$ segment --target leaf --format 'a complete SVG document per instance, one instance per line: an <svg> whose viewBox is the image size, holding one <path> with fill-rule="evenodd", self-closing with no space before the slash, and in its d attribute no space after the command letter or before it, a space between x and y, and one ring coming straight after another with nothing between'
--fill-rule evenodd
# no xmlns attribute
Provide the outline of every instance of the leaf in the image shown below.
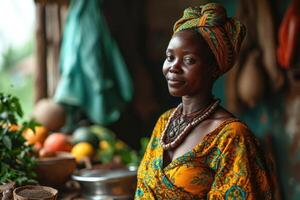
<svg viewBox="0 0 300 200"><path fill-rule="evenodd" d="M15 110L17 113L19 117L23 117L23 113L24 114L18 99L16 97L14 103Z"/></svg>
<svg viewBox="0 0 300 200"><path fill-rule="evenodd" d="M0 100L0 113L2 113L4 108L3 109L3 105Z"/></svg>
<svg viewBox="0 0 300 200"><path fill-rule="evenodd" d="M7 118L10 124L17 124L17 120L14 114L12 113L8 113Z"/></svg>
<svg viewBox="0 0 300 200"><path fill-rule="evenodd" d="M10 138L6 135L5 135L2 140L5 146L10 150L12 149L12 142Z"/></svg>
<svg viewBox="0 0 300 200"><path fill-rule="evenodd" d="M35 122L37 121L31 120L30 120L28 124L29 128L30 128L35 131L35 129L36 127L41 125L42 124Z"/></svg>
<svg viewBox="0 0 300 200"><path fill-rule="evenodd" d="M13 96L0 93L0 184L6 182L11 181L15 181L19 185L27 184L31 182L33 184L35 176L34 170L37 161L33 157L33 147L30 145L28 145L24 142L26 141L22 135L23 128L34 128L38 124L33 121L25 122L22 123L26 126L20 128L16 131L9 128L12 124L20 126L17 122L18 117L23 117L23 112L21 106L19 102L19 99Z"/></svg>

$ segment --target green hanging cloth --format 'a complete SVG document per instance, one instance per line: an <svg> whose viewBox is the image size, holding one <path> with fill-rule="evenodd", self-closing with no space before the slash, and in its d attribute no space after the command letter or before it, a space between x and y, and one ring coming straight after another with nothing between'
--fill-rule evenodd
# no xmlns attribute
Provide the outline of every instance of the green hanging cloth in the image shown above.
<svg viewBox="0 0 300 200"><path fill-rule="evenodd" d="M133 93L132 83L124 61L116 43L111 36L101 11L101 0L72 0L66 22L61 49L60 58L60 68L61 78L55 93L54 99L58 102L68 106L83 110L90 120L97 124L107 125L114 122L119 118L120 114L126 103L132 99ZM69 118L72 112L68 112Z"/></svg>

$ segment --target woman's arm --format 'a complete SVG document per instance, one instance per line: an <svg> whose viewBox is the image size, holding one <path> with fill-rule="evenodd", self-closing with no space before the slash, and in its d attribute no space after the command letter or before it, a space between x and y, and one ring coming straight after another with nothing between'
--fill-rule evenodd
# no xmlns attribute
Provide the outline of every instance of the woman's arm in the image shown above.
<svg viewBox="0 0 300 200"><path fill-rule="evenodd" d="M272 199L272 193L267 169L256 140L247 127L241 123L237 122L229 126L222 134L218 143L217 146L221 152L218 159L214 159L214 168L215 174L213 183L210 191L208 194L208 199L214 200L223 199L252 199L254 200L261 199L259 200Z"/></svg>

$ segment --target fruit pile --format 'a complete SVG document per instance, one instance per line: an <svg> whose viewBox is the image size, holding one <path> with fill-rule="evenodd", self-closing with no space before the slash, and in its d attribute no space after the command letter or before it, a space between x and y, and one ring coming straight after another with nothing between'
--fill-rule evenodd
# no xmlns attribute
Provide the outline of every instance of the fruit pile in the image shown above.
<svg viewBox="0 0 300 200"><path fill-rule="evenodd" d="M35 132L30 129L24 131L23 134L24 137L27 141L27 143L33 145L39 157L50 157L55 156L57 152L62 151L70 152L76 159L78 163L82 162L85 157L89 158L93 162L97 162L106 163L115 162L121 164L129 165L133 165L137 166L139 162L140 158L137 152L133 150L127 145L122 141L118 139L114 133L110 130L104 127L96 125L88 127L80 127L74 131L72 135L68 135L61 133L51 133L43 126L39 126L35 127Z"/></svg>
<svg viewBox="0 0 300 200"><path fill-rule="evenodd" d="M30 129L28 129L23 132L23 136L27 141L27 143L33 145L39 157L52 157L56 155L56 152L63 151L70 152L72 148L72 146L70 138L66 135L62 133L55 133L49 134L48 130L43 126L36 126L34 131Z"/></svg>

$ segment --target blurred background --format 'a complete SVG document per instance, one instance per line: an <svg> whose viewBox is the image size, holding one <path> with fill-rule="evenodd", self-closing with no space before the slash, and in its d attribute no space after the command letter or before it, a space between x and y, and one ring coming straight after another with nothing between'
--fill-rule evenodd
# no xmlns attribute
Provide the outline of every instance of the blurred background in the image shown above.
<svg viewBox="0 0 300 200"><path fill-rule="evenodd" d="M84 0L80 1L58 0L0 0L0 92L15 95L19 98L27 118L33 117L50 131L71 135L78 128L96 126L112 131L118 139L135 151L140 151L145 145L158 117L166 110L177 105L180 99L169 96L167 86L161 72L163 62L165 58L165 49L172 34L172 25L182 14L183 9L189 6L202 4L210 1L180 0L106 0ZM299 0L254 0L224 0L220 1L226 8L229 16L237 16L247 25L248 33L235 67L225 76L220 78L214 86L214 95L222 100L222 105L246 122L260 140L267 155L275 161L274 169L277 173L276 181L278 198L295 200L300 198L300 106L300 13Z"/></svg>

